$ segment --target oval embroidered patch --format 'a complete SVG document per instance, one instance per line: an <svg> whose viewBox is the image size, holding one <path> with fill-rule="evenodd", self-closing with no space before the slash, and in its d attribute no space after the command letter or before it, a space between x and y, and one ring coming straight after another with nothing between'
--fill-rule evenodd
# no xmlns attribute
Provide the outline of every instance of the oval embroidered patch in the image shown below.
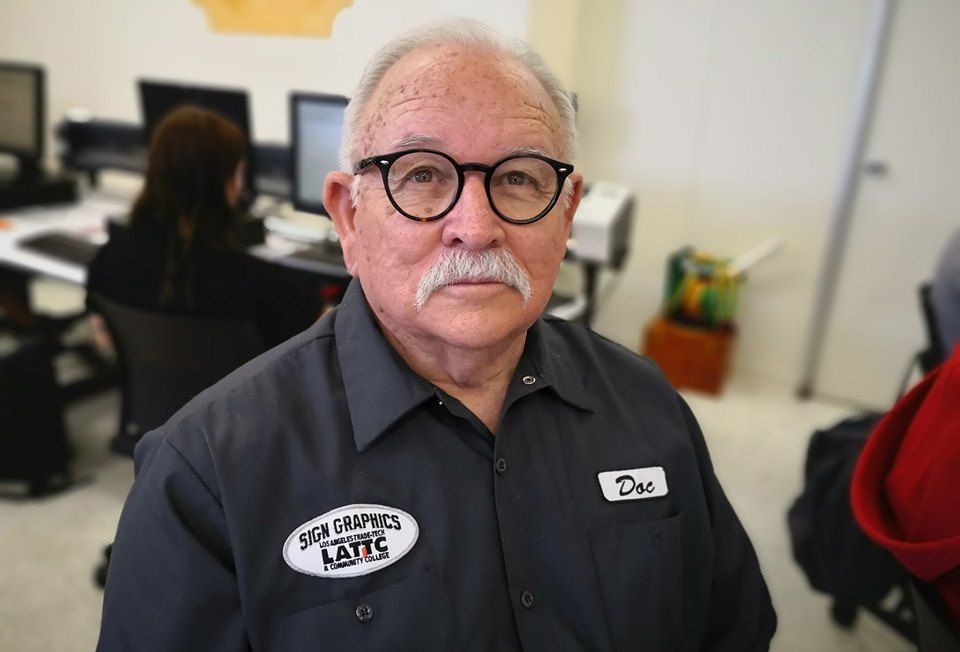
<svg viewBox="0 0 960 652"><path fill-rule="evenodd" d="M351 504L334 509L301 525L291 533L284 544L283 557L287 564L296 571L313 576L334 578L359 576L377 571L397 561L412 549L418 538L419 530L416 520L409 513L388 506L372 504Z"/></svg>

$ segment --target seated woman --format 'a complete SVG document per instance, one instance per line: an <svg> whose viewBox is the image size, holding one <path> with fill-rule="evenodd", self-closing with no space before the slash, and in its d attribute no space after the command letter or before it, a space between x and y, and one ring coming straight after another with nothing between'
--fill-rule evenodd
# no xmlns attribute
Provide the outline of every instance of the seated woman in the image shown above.
<svg viewBox="0 0 960 652"><path fill-rule="evenodd" d="M253 320L267 345L275 345L308 327L320 314L320 298L297 284L285 269L245 254L238 242L240 215L238 207L242 192L247 144L239 127L215 113L195 107L182 107L170 113L158 126L151 142L144 188L132 207L129 227L117 230L88 267L87 288L121 304L143 309L213 318Z"/></svg>

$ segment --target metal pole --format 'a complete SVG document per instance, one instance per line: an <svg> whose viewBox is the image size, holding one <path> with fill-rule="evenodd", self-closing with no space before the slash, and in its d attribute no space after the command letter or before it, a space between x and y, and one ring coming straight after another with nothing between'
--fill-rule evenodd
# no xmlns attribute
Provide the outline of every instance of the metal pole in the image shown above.
<svg viewBox="0 0 960 652"><path fill-rule="evenodd" d="M876 101L876 94L889 34L895 0L875 0L867 42L866 55L861 68L856 98L853 124L840 186L831 217L828 239L822 262L805 348L803 369L797 393L802 398L809 398L813 392L826 328L832 307L839 273L846 247L847 236L859 185L863 160Z"/></svg>

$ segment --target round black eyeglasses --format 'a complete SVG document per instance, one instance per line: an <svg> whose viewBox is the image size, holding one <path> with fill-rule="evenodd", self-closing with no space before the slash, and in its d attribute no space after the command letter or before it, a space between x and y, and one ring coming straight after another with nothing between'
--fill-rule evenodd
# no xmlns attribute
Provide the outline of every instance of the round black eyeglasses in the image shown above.
<svg viewBox="0 0 960 652"><path fill-rule="evenodd" d="M561 193L564 182L574 169L572 165L535 154L518 154L507 157L490 166L478 163L458 163L446 153L428 149L411 149L384 155L365 158L354 165L353 174L360 174L374 166L379 168L388 198L396 210L409 219L425 222L440 219L452 210L461 196L466 171L484 173L484 186L489 203L496 214L505 221L516 224L528 224L541 219L554 207Z"/></svg>

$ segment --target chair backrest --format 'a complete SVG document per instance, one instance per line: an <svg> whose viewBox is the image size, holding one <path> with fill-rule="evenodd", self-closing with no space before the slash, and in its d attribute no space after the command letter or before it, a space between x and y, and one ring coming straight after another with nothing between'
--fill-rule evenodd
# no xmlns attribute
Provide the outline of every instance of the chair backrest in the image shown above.
<svg viewBox="0 0 960 652"><path fill-rule="evenodd" d="M160 425L195 395L266 349L253 321L228 320L169 314L132 308L92 292L89 299L90 306L106 320L117 350L123 378L122 397L122 433L129 437L136 437Z"/></svg>
<svg viewBox="0 0 960 652"><path fill-rule="evenodd" d="M939 597L929 586L914 580L911 584L911 596L913 601L919 635L919 652L960 652L960 634L950 621L950 617L943 606Z"/></svg>
<svg viewBox="0 0 960 652"><path fill-rule="evenodd" d="M932 286L929 282L919 287L920 302L928 341L927 348L918 355L923 374L927 373L940 364L945 361L948 352L944 351L935 308L931 298Z"/></svg>

